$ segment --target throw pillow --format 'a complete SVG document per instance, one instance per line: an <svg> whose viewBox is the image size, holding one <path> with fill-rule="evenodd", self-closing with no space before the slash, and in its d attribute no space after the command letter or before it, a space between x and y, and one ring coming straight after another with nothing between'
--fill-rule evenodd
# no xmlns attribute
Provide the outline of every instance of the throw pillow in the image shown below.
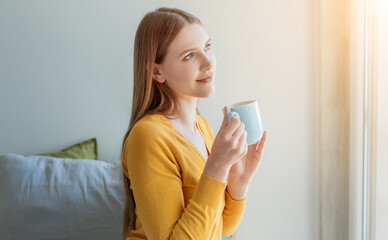
<svg viewBox="0 0 388 240"><path fill-rule="evenodd" d="M98 158L97 140L96 138L92 138L87 140L70 146L60 151L56 152L37 154L33 154L35 155L42 156L46 156L58 158L82 159L92 159L97 160Z"/></svg>

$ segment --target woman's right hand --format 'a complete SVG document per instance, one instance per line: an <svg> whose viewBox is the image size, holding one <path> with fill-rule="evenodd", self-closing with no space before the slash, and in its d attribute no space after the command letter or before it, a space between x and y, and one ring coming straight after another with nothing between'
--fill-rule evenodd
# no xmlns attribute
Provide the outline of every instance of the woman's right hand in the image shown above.
<svg viewBox="0 0 388 240"><path fill-rule="evenodd" d="M248 148L247 141L246 143L247 133L245 130L245 126L237 117L233 117L229 123L228 120L228 116L230 109L225 106L224 109L224 117L223 122L216 136L212 146L211 153L209 157L205 166L204 173L220 181L225 182L229 171L230 167L239 160L246 155Z"/></svg>

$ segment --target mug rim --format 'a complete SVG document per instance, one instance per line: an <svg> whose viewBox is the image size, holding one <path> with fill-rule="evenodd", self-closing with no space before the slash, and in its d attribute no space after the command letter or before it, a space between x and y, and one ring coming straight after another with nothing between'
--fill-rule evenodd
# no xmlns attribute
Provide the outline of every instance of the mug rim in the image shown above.
<svg viewBox="0 0 388 240"><path fill-rule="evenodd" d="M249 100L247 101L246 101L235 103L230 106L230 108L235 108L240 107L242 106L251 104L257 102L257 100Z"/></svg>

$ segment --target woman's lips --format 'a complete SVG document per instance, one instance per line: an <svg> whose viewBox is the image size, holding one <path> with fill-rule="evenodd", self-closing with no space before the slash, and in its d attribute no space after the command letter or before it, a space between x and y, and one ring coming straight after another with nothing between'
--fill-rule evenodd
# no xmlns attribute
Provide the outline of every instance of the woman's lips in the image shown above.
<svg viewBox="0 0 388 240"><path fill-rule="evenodd" d="M209 77L204 79L198 80L197 81L197 82L206 83L211 82L213 80L214 74Z"/></svg>

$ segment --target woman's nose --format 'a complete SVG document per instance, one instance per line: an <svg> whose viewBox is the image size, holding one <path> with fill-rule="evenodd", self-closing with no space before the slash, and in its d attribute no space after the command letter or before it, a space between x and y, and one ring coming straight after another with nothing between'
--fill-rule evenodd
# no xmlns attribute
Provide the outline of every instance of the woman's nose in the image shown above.
<svg viewBox="0 0 388 240"><path fill-rule="evenodd" d="M203 70L204 71L213 69L215 64L215 60L213 55L207 55L205 54L203 58L203 61L201 66L201 70Z"/></svg>

